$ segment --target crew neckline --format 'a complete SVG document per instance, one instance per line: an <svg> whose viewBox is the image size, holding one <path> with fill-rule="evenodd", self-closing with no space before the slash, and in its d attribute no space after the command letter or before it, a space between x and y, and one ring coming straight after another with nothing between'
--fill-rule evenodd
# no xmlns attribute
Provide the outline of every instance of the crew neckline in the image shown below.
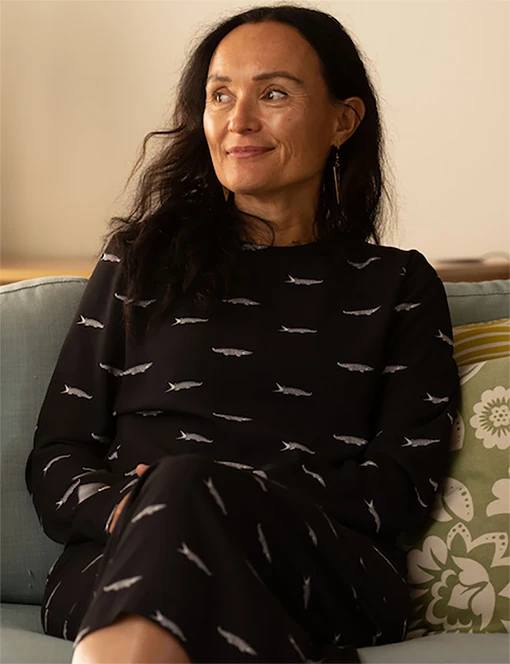
<svg viewBox="0 0 510 664"><path fill-rule="evenodd" d="M324 241L324 240L320 238L310 243L287 245L265 245L256 243L244 242L241 244L242 248L246 253L263 254L269 253L274 254L301 253L307 253L321 247Z"/></svg>

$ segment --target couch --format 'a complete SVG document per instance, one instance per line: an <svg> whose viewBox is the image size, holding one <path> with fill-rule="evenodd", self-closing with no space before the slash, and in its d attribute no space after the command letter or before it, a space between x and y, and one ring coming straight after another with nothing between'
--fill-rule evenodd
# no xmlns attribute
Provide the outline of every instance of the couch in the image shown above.
<svg viewBox="0 0 510 664"><path fill-rule="evenodd" d="M44 277L11 284L0 288L1 318L1 598L0 661L7 663L50 662L54 664L72 661L72 642L45 635L41 627L40 609L47 572L62 550L63 546L51 540L42 531L24 482L24 470L38 413L63 339L87 281L79 277ZM361 662L459 662L496 663L509 661L508 635L502 630L498 633L463 633L451 629L400 643L360 649ZM445 283L454 326L508 317L508 301L510 281L503 280L474 283Z"/></svg>

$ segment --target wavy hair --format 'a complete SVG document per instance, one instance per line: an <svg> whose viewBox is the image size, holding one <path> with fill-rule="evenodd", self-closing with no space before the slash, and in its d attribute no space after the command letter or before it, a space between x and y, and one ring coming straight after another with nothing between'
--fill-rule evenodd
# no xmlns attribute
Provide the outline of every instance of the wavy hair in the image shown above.
<svg viewBox="0 0 510 664"><path fill-rule="evenodd" d="M251 237L248 220L237 211L232 195L226 201L223 188L215 174L203 127L206 82L210 61L218 45L232 30L247 23L278 22L296 28L318 54L330 98L337 103L351 96L361 97L366 107L365 116L353 135L339 148L340 168L340 205L336 198L333 171L335 149L331 150L325 167L314 225L318 239L328 236L344 242L350 239L380 243L386 220L383 193L391 208L392 202L388 190L383 135L376 94L357 47L345 29L335 17L318 10L292 5L277 5L250 9L220 22L201 39L185 65L178 85L171 129L150 132L143 140L143 151L129 176L128 183L145 159L147 141L155 136L163 140L162 146L141 175L128 216L111 218L107 242L120 248L126 273L126 295L130 301L158 295L157 303L151 308L156 316L163 316L175 298L191 293L196 304L212 305L228 295L233 282L242 270L242 239ZM130 328L133 314L132 305L125 306L126 325ZM271 229L274 243L274 230L267 220L259 219Z"/></svg>

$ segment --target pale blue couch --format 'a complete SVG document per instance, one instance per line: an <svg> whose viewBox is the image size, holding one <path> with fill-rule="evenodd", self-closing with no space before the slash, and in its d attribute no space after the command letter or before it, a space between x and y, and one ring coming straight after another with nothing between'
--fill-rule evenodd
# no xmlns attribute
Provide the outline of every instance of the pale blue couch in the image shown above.
<svg viewBox="0 0 510 664"><path fill-rule="evenodd" d="M86 283L86 279L75 277L47 277L0 287L1 320L1 602L0 661L7 664L50 662L54 664L70 662L72 655L72 642L48 636L43 633L40 618L40 606L47 572L64 547L46 538L39 523L24 482L25 462L32 445L32 436L38 414L61 344ZM509 661L508 634L441 634L417 639L398 644L362 649L359 656L363 662L441 662L500 663ZM453 324L485 321L508 316L509 280L491 282L446 284Z"/></svg>

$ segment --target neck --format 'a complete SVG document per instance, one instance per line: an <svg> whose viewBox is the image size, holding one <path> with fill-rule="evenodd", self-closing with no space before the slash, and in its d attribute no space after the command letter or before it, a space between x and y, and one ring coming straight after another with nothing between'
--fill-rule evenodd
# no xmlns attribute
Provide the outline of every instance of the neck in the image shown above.
<svg viewBox="0 0 510 664"><path fill-rule="evenodd" d="M294 244L305 244L314 242L317 238L314 232L314 223L317 197L310 196L308 191L284 193L278 192L262 195L235 194L235 204L237 208L245 217L248 223L250 235L250 241L260 244L271 244L272 236L270 230L267 225L250 216L254 215L270 222L275 234L274 246L286 246Z"/></svg>

